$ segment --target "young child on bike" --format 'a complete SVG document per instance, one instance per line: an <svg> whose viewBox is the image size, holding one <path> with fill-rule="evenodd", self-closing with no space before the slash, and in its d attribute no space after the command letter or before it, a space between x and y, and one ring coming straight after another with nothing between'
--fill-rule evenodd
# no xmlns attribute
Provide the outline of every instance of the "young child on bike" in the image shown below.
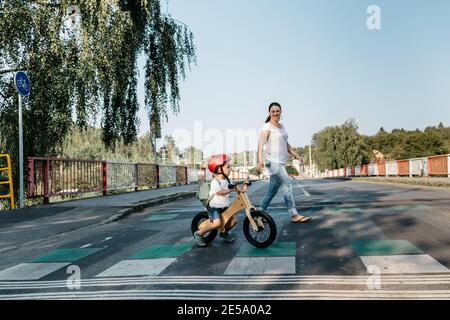
<svg viewBox="0 0 450 320"><path fill-rule="evenodd" d="M208 168L214 175L214 179L211 181L210 192L211 199L206 208L212 223L205 228L201 230L200 229L194 233L195 240L199 246L205 246L206 244L203 238L204 234L213 230L221 228L221 223L220 214L226 210L230 205L229 194L232 192L240 192L236 189L228 189L230 182L228 176L230 173L230 166L229 161L232 159L224 153L219 155L215 155L210 158L208 162ZM234 215L229 221L225 232L219 234L226 242L233 242L234 238L228 233L238 222Z"/></svg>

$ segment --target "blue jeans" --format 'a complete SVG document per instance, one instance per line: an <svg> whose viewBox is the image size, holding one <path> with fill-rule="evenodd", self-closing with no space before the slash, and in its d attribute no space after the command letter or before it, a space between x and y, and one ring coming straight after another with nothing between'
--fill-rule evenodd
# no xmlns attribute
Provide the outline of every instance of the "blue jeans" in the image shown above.
<svg viewBox="0 0 450 320"><path fill-rule="evenodd" d="M291 178L289 177L285 168L285 165L273 162L267 162L266 165L270 173L270 177L269 188L262 202L261 207L264 210L266 210L273 198L277 193L281 186L281 189L284 194L284 200L288 209L292 209L296 208L296 207L293 195L293 190Z"/></svg>
<svg viewBox="0 0 450 320"><path fill-rule="evenodd" d="M225 211L228 208L220 208L210 207L209 204L206 208L208 212L210 220L213 221L220 218L221 213Z"/></svg>

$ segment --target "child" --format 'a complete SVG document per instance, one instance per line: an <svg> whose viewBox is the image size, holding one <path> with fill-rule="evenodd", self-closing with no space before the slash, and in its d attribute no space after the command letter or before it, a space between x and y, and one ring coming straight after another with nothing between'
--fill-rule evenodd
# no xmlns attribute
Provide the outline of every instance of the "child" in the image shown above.
<svg viewBox="0 0 450 320"><path fill-rule="evenodd" d="M206 244L203 238L204 234L221 227L221 223L220 214L226 210L230 206L229 195L232 192L240 192L236 189L228 189L229 181L228 176L230 173L230 165L228 162L232 159L224 154L212 156L208 162L208 168L215 176L211 182L210 193L211 199L207 207L210 219L213 222L205 228L194 233L195 240L199 246L205 246ZM225 232L220 234L221 237L228 242L233 242L234 238L229 235L228 231L232 229L238 222L234 216L228 221L228 226Z"/></svg>

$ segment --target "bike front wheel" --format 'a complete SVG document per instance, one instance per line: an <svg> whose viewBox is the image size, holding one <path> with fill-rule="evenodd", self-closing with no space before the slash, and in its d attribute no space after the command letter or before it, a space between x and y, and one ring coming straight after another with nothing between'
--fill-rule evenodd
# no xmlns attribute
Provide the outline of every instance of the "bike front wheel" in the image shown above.
<svg viewBox="0 0 450 320"><path fill-rule="evenodd" d="M258 227L258 229L256 232L253 228L247 216L243 223L243 228L244 234L247 240L254 246L260 248L265 248L269 246L273 243L275 239L277 234L277 230L276 225L272 217L268 214L262 211L254 211L250 213Z"/></svg>

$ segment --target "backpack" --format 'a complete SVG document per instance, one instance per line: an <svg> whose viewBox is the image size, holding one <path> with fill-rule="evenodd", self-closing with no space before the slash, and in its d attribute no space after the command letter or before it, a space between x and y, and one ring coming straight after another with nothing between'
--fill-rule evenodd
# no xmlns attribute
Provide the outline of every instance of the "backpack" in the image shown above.
<svg viewBox="0 0 450 320"><path fill-rule="evenodd" d="M201 182L198 187L196 196L205 207L208 206L209 202L210 202L214 195L210 196L209 193L211 188L211 184L212 180L211 181Z"/></svg>

